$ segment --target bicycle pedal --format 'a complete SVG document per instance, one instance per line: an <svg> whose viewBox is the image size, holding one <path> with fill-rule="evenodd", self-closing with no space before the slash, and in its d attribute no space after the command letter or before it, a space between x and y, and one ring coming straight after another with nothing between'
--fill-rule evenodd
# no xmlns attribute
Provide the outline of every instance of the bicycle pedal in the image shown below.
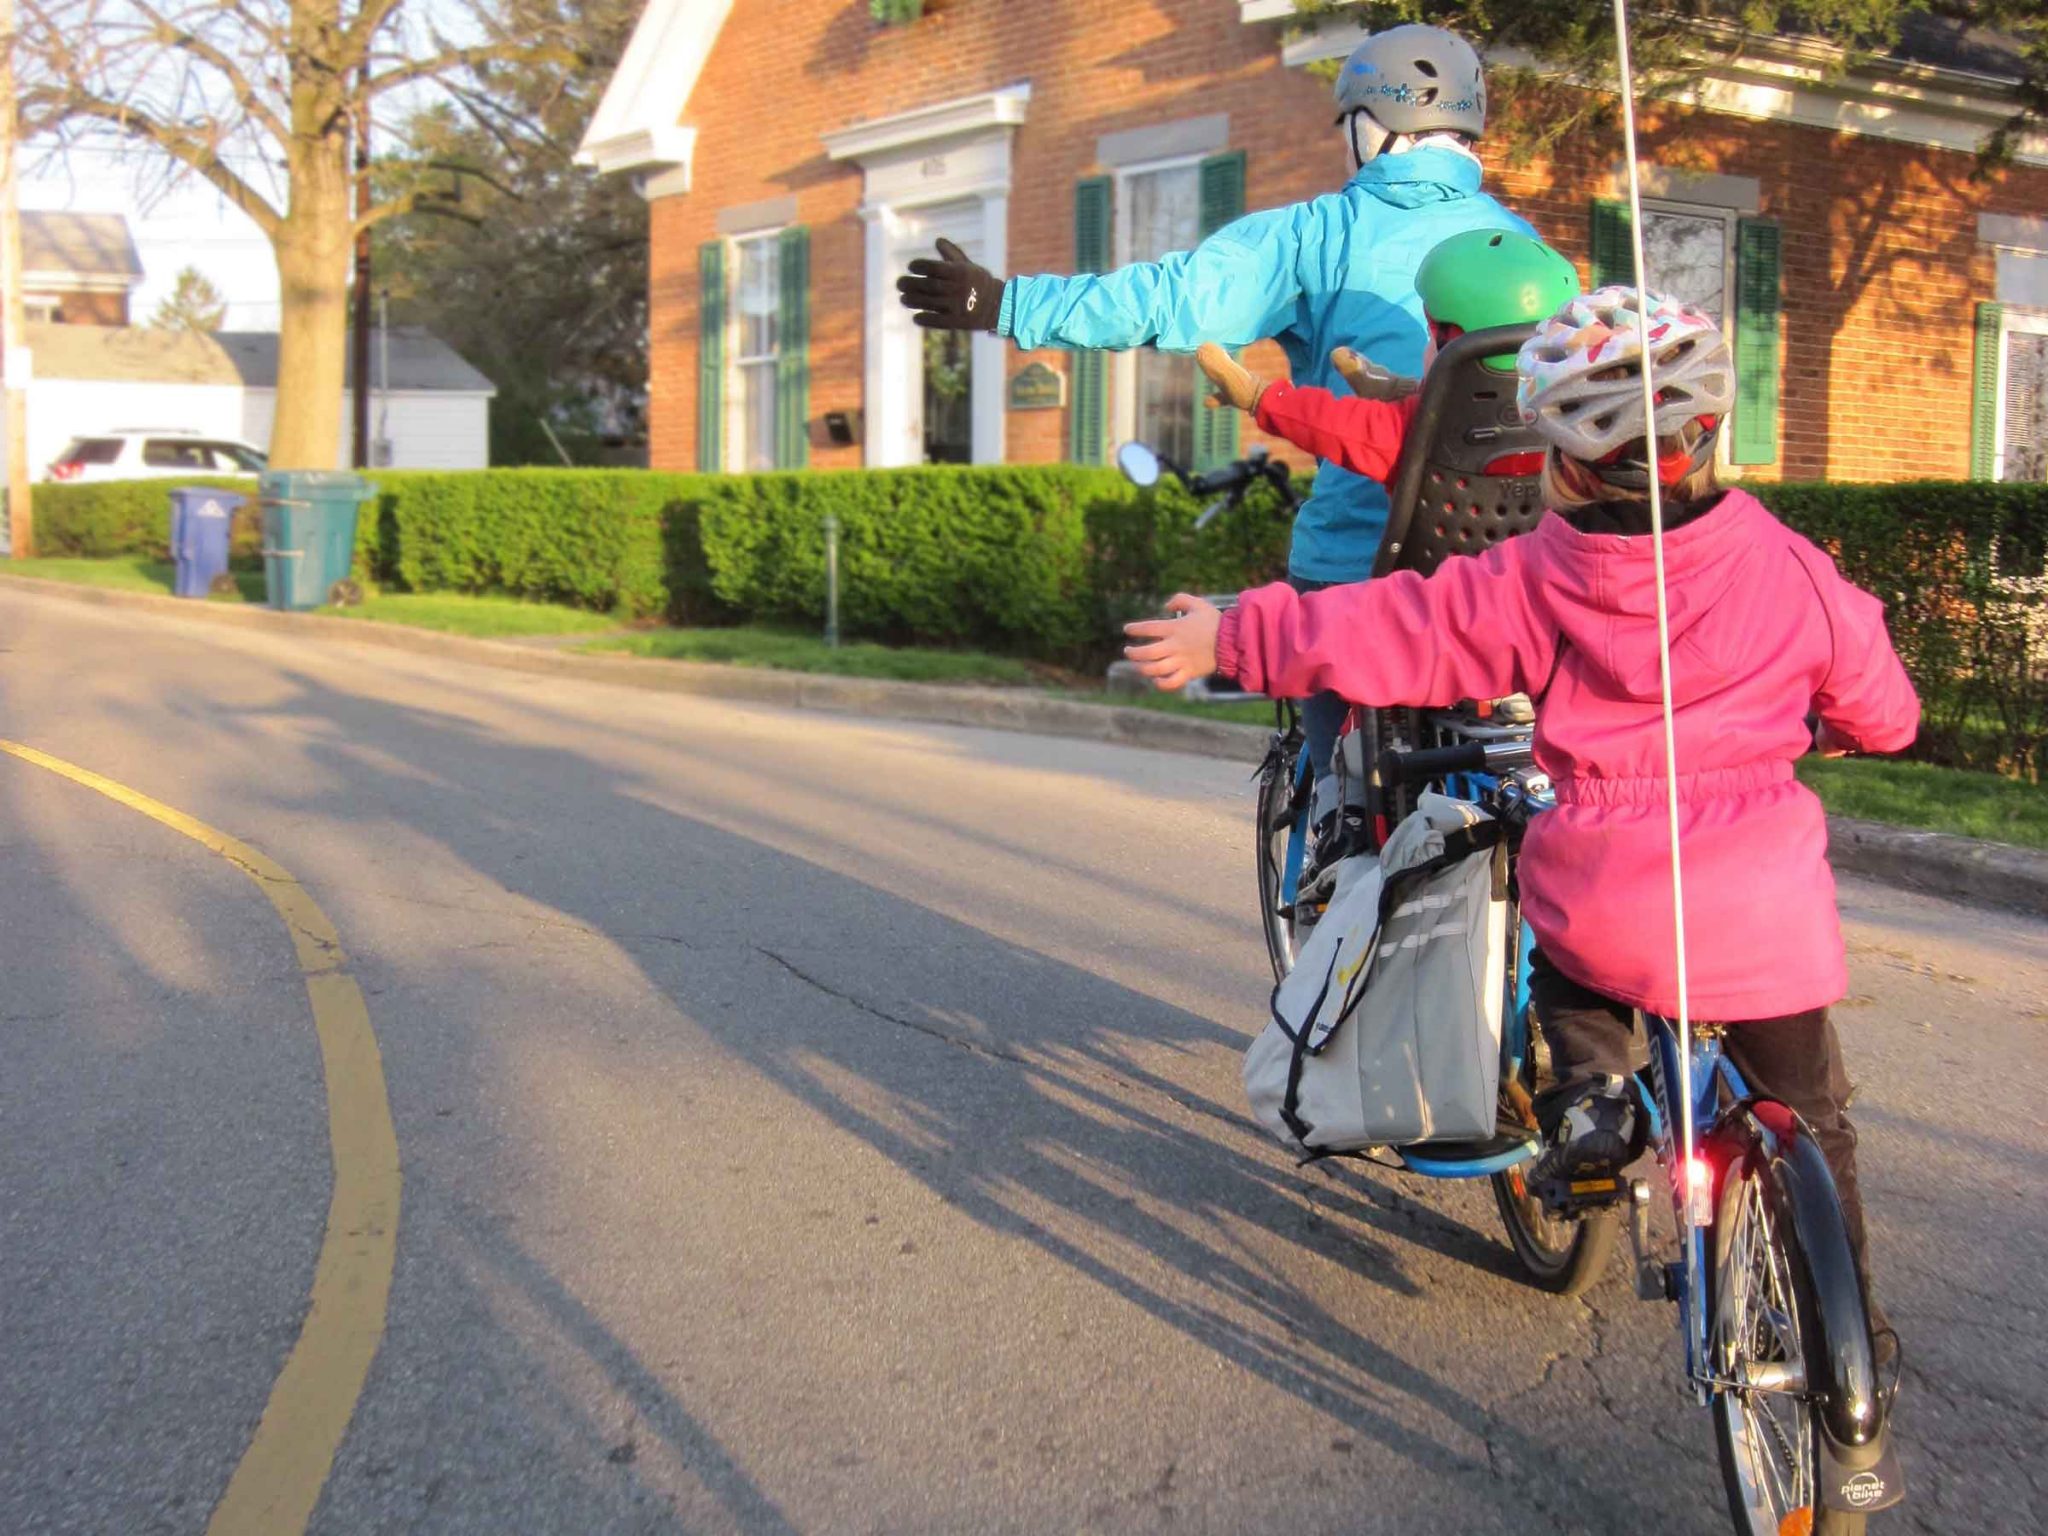
<svg viewBox="0 0 2048 1536"><path fill-rule="evenodd" d="M1529 1181L1529 1189L1552 1215L1567 1219L1619 1203L1629 1198L1628 1183L1618 1174L1586 1178L1552 1178Z"/></svg>

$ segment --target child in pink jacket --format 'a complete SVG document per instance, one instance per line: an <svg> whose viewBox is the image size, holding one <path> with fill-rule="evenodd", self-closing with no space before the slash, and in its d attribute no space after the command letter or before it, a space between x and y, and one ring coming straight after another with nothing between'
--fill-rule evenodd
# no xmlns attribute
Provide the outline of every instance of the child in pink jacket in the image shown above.
<svg viewBox="0 0 2048 1536"><path fill-rule="evenodd" d="M1570 301L1521 351L1517 387L1524 414L1548 440L1543 486L1552 513L1529 535L1445 563L1427 580L1411 572L1303 595L1279 584L1248 591L1228 613L1184 594L1168 603L1176 619L1131 624L1128 654L1163 689L1219 669L1252 690L1290 698L1324 687L1361 704L1435 706L1523 691L1539 700L1534 757L1555 784L1557 807L1532 819L1519 864L1522 911L1538 942L1531 997L1559 1082L1537 1105L1548 1143L1535 1176L1574 1178L1615 1170L1630 1159L1635 1111L1627 1086L1633 1011L1677 1012L1654 571L1646 496L1650 472L1663 485L1691 1015L1728 1024L1727 1050L1757 1092L1782 1099L1811 1123L1835 1176L1861 1261L1864 1237L1845 1078L1827 1007L1846 992L1846 970L1821 803L1794 779L1793 762L1811 746L1807 717L1818 710L1827 751L1895 752L1913 741L1918 701L1887 637L1880 604L1746 492L1719 486L1714 442L1735 390L1727 344L1710 319L1666 299L1653 302L1647 328L1658 390L1655 454L1646 449L1635 292L1614 287Z"/></svg>

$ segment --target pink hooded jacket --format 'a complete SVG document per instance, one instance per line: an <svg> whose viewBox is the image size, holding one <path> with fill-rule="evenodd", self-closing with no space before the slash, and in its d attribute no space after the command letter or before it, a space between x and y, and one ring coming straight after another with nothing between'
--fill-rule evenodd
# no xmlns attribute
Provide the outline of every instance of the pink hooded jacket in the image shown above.
<svg viewBox="0 0 2048 1536"><path fill-rule="evenodd" d="M1523 912L1552 963L1581 985L1651 1011L1673 1014L1677 1005L1652 543L1649 538L1583 534L1553 515L1526 536L1445 564L1428 580L1410 573L1300 596L1282 584L1252 590L1221 619L1218 667L1252 690L1296 698L1327 689L1361 704L1438 706L1521 691L1540 698L1534 755L1556 784L1557 808L1533 819L1519 867ZM1793 763L1811 744L1804 718L1814 707L1841 743L1861 752L1899 751L1915 737L1919 703L1886 634L1880 602L1844 580L1829 558L1740 490L1666 536L1691 1012L1703 1020L1758 1020L1829 1005L1846 992L1846 969L1821 803L1794 779Z"/></svg>

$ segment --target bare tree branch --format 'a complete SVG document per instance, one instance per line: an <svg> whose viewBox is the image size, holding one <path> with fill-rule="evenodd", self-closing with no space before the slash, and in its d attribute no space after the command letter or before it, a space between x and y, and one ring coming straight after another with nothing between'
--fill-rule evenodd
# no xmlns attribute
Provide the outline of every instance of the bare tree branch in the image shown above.
<svg viewBox="0 0 2048 1536"><path fill-rule="evenodd" d="M377 34L403 4L405 0L365 0L344 36L343 48L345 57L353 66L368 61Z"/></svg>
<svg viewBox="0 0 2048 1536"><path fill-rule="evenodd" d="M126 135L144 140L215 187L274 241L282 231L285 217L265 197L227 165L220 155L219 124L208 124L204 128L167 124L126 104L94 97L82 91L68 91L47 99L42 92L24 93L23 102L46 99L66 114L103 123Z"/></svg>
<svg viewBox="0 0 2048 1536"><path fill-rule="evenodd" d="M451 206L456 199L444 190L432 188L416 188L387 199L353 222L352 229L358 235L392 219L418 212L433 212L453 216Z"/></svg>
<svg viewBox="0 0 2048 1536"><path fill-rule="evenodd" d="M248 75L221 48L175 22L144 0L128 1L152 23L154 39L163 44L189 54L215 70L224 78L238 103L249 117L282 144L290 138L289 128L283 120L258 93Z"/></svg>
<svg viewBox="0 0 2048 1536"><path fill-rule="evenodd" d="M412 61L372 76L363 93L372 98L409 83L464 73L486 63L574 64L577 56L570 50L553 43L505 40L497 42L447 50L427 58Z"/></svg>

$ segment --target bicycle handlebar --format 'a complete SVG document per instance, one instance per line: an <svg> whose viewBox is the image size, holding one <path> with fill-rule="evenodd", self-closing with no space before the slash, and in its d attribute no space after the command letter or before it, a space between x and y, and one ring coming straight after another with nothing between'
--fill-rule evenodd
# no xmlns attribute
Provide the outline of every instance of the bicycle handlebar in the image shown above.
<svg viewBox="0 0 2048 1536"><path fill-rule="evenodd" d="M1459 773L1504 774L1533 763L1533 749L1527 741L1499 741L1495 742L1468 742L1446 747L1421 749L1407 752L1386 752L1381 758L1381 772L1384 783L1416 784Z"/></svg>
<svg viewBox="0 0 2048 1536"><path fill-rule="evenodd" d="M1127 476L1142 487L1154 484L1160 471L1169 472L1191 495L1216 497L1197 519L1195 527L1202 530L1223 511L1238 504L1252 485L1263 479L1270 484L1289 510L1300 504L1291 484L1291 472L1283 461L1272 459L1264 445L1255 445L1245 457L1193 476L1171 460L1140 443L1129 443L1119 450L1119 465ZM1123 461L1127 451L1138 454L1139 468Z"/></svg>

